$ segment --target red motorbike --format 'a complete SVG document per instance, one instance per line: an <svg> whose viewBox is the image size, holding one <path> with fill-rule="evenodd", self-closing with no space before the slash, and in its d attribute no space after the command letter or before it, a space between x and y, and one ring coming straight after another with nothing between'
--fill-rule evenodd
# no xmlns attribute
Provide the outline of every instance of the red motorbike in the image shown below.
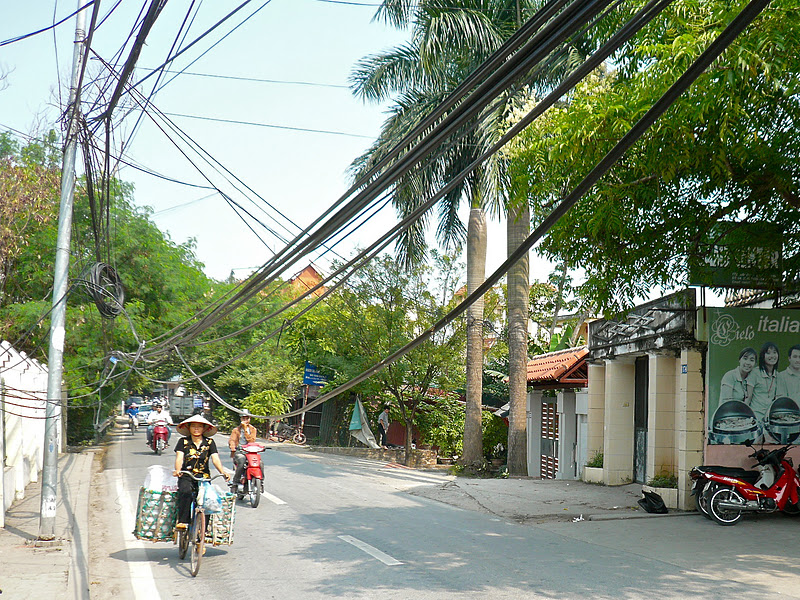
<svg viewBox="0 0 800 600"><path fill-rule="evenodd" d="M166 422L160 421L155 423L152 434L151 443L151 448L157 455L161 455L168 445L168 441L169 431Z"/></svg>
<svg viewBox="0 0 800 600"><path fill-rule="evenodd" d="M794 446L790 444L770 451L761 448L748 456L757 460L754 471L731 467L709 466L694 467L689 475L695 482L693 492L695 496L698 510L721 525L732 525L738 522L745 512L768 513L779 511L794 515L800 513L798 502L798 489L800 489L800 480L791 460L785 454Z"/></svg>
<svg viewBox="0 0 800 600"><path fill-rule="evenodd" d="M237 454L244 454L246 460L242 475L239 481L230 481L231 492L236 494L238 499L241 500L247 495L253 508L258 506L263 488L263 476L262 461L259 453L266 451L266 446L257 442L253 442L237 447Z"/></svg>

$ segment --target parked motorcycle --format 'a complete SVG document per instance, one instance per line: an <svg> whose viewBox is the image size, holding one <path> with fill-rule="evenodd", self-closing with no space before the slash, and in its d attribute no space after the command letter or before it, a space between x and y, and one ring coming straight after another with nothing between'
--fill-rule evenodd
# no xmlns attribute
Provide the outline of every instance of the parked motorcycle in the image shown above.
<svg viewBox="0 0 800 600"><path fill-rule="evenodd" d="M167 424L163 421L157 421L154 426L150 446L156 455L161 455L168 445L168 437L169 433Z"/></svg>
<svg viewBox="0 0 800 600"><path fill-rule="evenodd" d="M295 426L286 424L282 424L281 425L272 436L279 441L291 441L296 444L301 445L306 442L306 435Z"/></svg>
<svg viewBox="0 0 800 600"><path fill-rule="evenodd" d="M786 454L792 445L788 445L769 451L762 448L748 455L756 460L755 470L720 466L702 466L693 468L689 475L695 482L692 491L698 511L721 525L732 525L738 522L745 512L767 513L781 511L791 515L800 513L798 502L798 490L800 486L800 480L791 460Z"/></svg>
<svg viewBox="0 0 800 600"><path fill-rule="evenodd" d="M253 508L258 506L263 488L263 471L260 453L266 451L266 446L256 442L252 442L238 447L236 452L245 455L246 463L239 481L234 481L228 482L232 493L236 494L239 500L243 499L245 495L247 495Z"/></svg>

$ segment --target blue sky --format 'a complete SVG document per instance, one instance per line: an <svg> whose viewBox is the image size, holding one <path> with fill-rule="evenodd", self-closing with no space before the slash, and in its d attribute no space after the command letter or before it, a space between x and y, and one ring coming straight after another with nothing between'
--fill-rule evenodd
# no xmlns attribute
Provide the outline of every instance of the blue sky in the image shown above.
<svg viewBox="0 0 800 600"><path fill-rule="evenodd" d="M305 227L347 189L346 169L351 160L366 149L384 120L383 106L365 105L346 88L353 66L360 58L403 42L407 34L372 21L377 6L312 0L273 0L154 96L153 104L220 163L297 224ZM252 233L223 198L206 190L175 184L123 167L118 177L135 184L135 203L153 207L155 222L179 244L195 237L198 255L210 276L223 279L233 271L241 277L265 262L281 242L256 226L266 245ZM0 48L0 68L7 72L6 88L0 92L0 130L9 127L28 133L42 132L55 124L69 79L75 23L72 18L55 30ZM201 185L208 184L150 120L144 118L124 153L136 163L175 179ZM45 27L76 10L76 2L30 0L25 9L5 10L0 26L0 41ZM187 3L167 2L137 63L136 82L164 59L184 17ZM96 32L92 47L108 61L124 42L143 3L125 0ZM203 5L186 40L192 40L242 2L219 0ZM242 10L225 26L172 65L169 70L181 70L265 1L261 0ZM385 211L359 232L359 237L336 249L348 256L355 245L366 245L395 222L392 210ZM487 272L501 263L506 251L504 224L491 224ZM239 203L268 223L269 218L231 188L226 188ZM117 130L118 141L129 137L137 112L133 112ZM89 62L88 74L93 77L102 72L98 59ZM545 280L548 270L534 266L532 276ZM104 16L114 4L106 0L100 13ZM249 122L260 125L225 123L208 119ZM312 258L324 271L328 260ZM142 86L149 93L152 84Z"/></svg>

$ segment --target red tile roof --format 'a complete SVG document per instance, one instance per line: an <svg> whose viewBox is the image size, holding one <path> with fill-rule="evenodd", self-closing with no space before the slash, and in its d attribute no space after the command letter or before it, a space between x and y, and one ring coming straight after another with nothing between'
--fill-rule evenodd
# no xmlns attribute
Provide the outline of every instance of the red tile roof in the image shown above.
<svg viewBox="0 0 800 600"><path fill-rule="evenodd" d="M537 356L527 362L527 381L530 387L537 389L555 389L588 387L588 372L585 359L588 354L587 347L583 347L566 349Z"/></svg>

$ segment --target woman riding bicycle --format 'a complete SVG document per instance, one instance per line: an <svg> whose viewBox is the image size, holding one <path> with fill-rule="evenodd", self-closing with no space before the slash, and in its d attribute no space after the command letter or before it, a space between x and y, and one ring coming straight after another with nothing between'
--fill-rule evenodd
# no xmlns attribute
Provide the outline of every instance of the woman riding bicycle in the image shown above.
<svg viewBox="0 0 800 600"><path fill-rule="evenodd" d="M217 427L200 415L194 415L180 423L177 427L178 433L184 436L178 442L176 446L176 456L173 475L178 477L178 493L177 500L178 508L177 529L187 529L192 517L192 503L196 498L199 483L180 471L189 471L196 477L210 478L209 461L213 462L216 469L228 480L231 476L225 471L219 456L215 442L212 437L217 431Z"/></svg>

